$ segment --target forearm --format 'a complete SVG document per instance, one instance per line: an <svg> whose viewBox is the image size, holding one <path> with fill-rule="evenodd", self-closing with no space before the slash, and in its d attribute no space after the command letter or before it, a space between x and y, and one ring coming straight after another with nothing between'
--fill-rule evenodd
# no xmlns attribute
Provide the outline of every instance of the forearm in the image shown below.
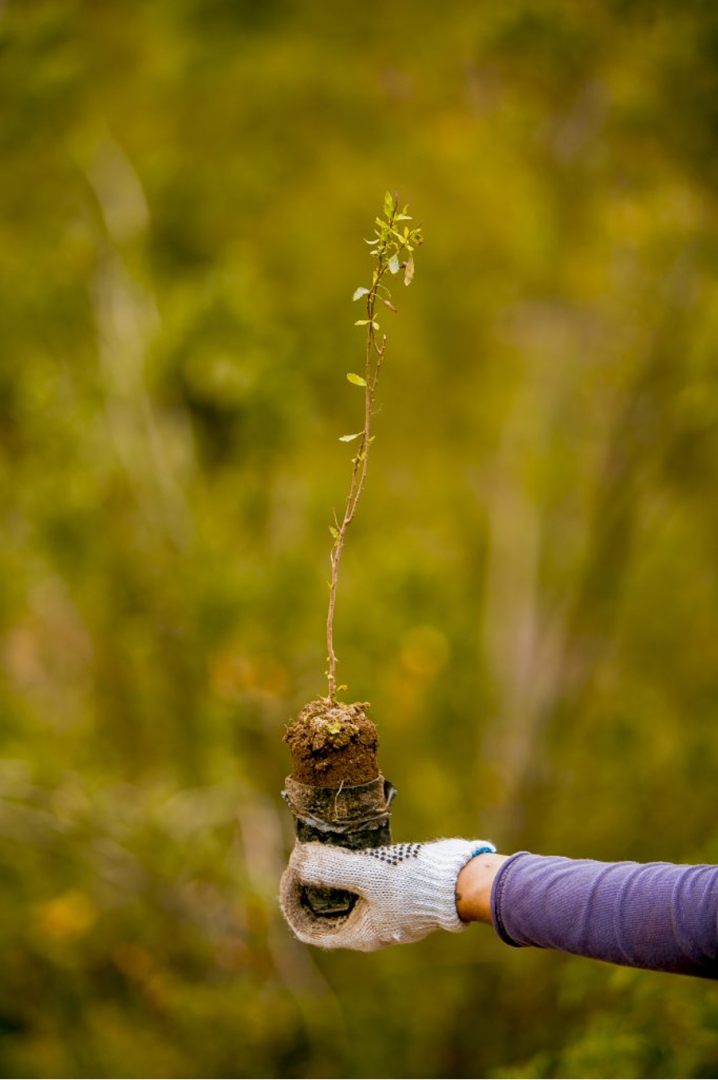
<svg viewBox="0 0 718 1080"><path fill-rule="evenodd" d="M457 905L461 918L488 922L488 914L502 939L512 945L551 948L614 963L650 969L718 978L718 866L680 866L669 864L603 863L520 853L511 857L479 856L463 869L457 882L457 894L464 893Z"/></svg>

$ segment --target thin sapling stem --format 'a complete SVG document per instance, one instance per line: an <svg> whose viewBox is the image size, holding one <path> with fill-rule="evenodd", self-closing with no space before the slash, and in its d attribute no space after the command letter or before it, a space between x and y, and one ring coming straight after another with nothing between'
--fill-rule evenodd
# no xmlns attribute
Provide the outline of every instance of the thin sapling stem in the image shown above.
<svg viewBox="0 0 718 1080"><path fill-rule="evenodd" d="M350 482L342 519L334 512L334 522L330 527L333 543L330 554L331 575L327 621L328 699L335 703L337 692L347 687L336 685L337 659L334 648L334 623L339 572L347 531L353 520L366 483L371 445L374 439L371 429L377 387L387 344L387 337L377 320L377 306L382 304L395 314L397 310L392 303L390 291L383 280L387 275L398 275L403 269L405 286L410 284L414 274L414 252L423 242L421 228L405 224L412 221L406 206L400 211L397 196L387 193L384 202L384 216L375 218L374 238L366 241L376 262L370 287L361 286L354 291L353 301L365 299L366 317L356 321L354 325L366 328L364 376L351 372L346 375L349 382L364 389L364 422L361 431L340 437L340 441L347 443L359 440L357 452L353 458Z"/></svg>

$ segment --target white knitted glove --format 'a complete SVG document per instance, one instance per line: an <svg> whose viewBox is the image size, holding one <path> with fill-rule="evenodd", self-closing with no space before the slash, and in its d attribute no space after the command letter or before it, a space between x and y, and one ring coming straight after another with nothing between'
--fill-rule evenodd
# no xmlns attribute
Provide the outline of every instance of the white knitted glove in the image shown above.
<svg viewBox="0 0 718 1080"><path fill-rule="evenodd" d="M497 850L487 841L448 839L425 843L404 844L354 851L319 843L296 844L281 883L280 903L287 921L299 940L325 948L346 948L369 952L394 944L416 942L438 928L458 933L466 927L457 914L455 890L459 872L475 855ZM347 890L360 897L349 914L341 917L317 917L301 903L301 891L304 884Z"/></svg>

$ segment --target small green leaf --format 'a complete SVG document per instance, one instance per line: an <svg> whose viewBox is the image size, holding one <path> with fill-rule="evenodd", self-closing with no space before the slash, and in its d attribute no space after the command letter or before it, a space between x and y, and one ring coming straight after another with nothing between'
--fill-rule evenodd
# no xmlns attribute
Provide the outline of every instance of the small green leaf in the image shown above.
<svg viewBox="0 0 718 1080"><path fill-rule="evenodd" d="M352 300L355 301L359 299L363 296L368 295L370 291L367 287L358 287L355 291L352 297Z"/></svg>
<svg viewBox="0 0 718 1080"><path fill-rule="evenodd" d="M348 685L346 684L340 684L336 689L337 694L338 693L344 691L348 689Z"/></svg>
<svg viewBox="0 0 718 1080"><path fill-rule="evenodd" d="M355 321L354 325L357 326L363 326L367 325L371 321L368 319L361 319L363 320L359 320Z"/></svg>
<svg viewBox="0 0 718 1080"><path fill-rule="evenodd" d="M367 384L365 379L356 373L351 372L346 375L348 381L353 384L359 386L366 386Z"/></svg>
<svg viewBox="0 0 718 1080"><path fill-rule="evenodd" d="M400 266L398 257L395 253L389 261L388 266L390 272L394 275L399 272Z"/></svg>
<svg viewBox="0 0 718 1080"><path fill-rule="evenodd" d="M329 526L329 529L330 533L334 539L338 539L339 537L339 533L337 529L333 526Z"/></svg>
<svg viewBox="0 0 718 1080"><path fill-rule="evenodd" d="M407 286L411 284L414 276L414 262L413 257L411 254L405 263L404 284Z"/></svg>
<svg viewBox="0 0 718 1080"><path fill-rule="evenodd" d="M384 212L387 218L391 218L395 210L395 204L394 199L390 192L387 191L385 195L384 202Z"/></svg>
<svg viewBox="0 0 718 1080"><path fill-rule="evenodd" d="M372 326L374 330L379 330L380 328L380 324L376 321L372 321Z"/></svg>
<svg viewBox="0 0 718 1080"><path fill-rule="evenodd" d="M363 434L363 432L356 432L358 433L350 434L339 437L339 441L346 443L350 442L354 440Z"/></svg>

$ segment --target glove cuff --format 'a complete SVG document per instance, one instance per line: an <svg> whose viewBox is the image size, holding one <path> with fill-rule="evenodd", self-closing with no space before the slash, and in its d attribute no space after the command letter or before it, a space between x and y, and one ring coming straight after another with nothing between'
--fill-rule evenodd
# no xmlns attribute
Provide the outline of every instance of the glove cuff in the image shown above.
<svg viewBox="0 0 718 1080"><path fill-rule="evenodd" d="M419 861L416 871L412 904L421 919L450 932L461 932L468 925L459 918L456 906L456 884L459 873L472 858L479 854L496 852L495 846L487 841L470 841L462 839L450 839L427 845L427 858Z"/></svg>

